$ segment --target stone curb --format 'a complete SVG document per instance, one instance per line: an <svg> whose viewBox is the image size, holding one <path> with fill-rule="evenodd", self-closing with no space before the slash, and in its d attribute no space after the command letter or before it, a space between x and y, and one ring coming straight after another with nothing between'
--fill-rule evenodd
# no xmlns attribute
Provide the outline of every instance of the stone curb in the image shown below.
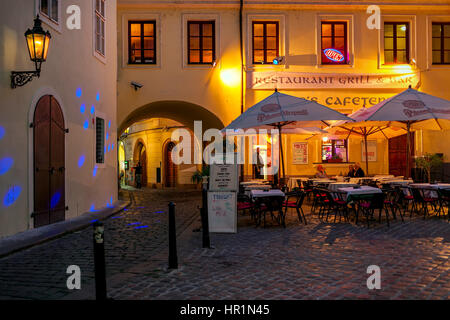
<svg viewBox="0 0 450 320"><path fill-rule="evenodd" d="M113 208L107 208L94 212L87 212L75 218L38 228L25 231L18 234L0 239L0 259L11 254L34 246L60 237L65 235L85 228L91 224L94 219L103 220L122 211L131 204L131 199L127 201L115 201Z"/></svg>

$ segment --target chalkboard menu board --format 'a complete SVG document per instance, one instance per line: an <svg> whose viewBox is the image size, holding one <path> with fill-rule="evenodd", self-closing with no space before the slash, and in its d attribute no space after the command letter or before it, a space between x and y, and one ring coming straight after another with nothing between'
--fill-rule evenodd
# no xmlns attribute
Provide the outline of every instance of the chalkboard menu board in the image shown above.
<svg viewBox="0 0 450 320"><path fill-rule="evenodd" d="M209 230L210 232L227 233L236 233L237 231L236 196L236 192L208 192L208 214Z"/></svg>
<svg viewBox="0 0 450 320"><path fill-rule="evenodd" d="M211 164L210 181L209 190L214 191L238 191L238 165L232 164Z"/></svg>

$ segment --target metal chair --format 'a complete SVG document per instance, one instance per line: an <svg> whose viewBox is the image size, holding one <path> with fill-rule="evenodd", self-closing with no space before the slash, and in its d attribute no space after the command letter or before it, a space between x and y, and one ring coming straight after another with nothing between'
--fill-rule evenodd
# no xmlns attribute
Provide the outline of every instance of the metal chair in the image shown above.
<svg viewBox="0 0 450 320"><path fill-rule="evenodd" d="M286 194L286 198L284 202L283 201L283 206L285 209L285 213L284 213L286 216L287 209L290 208L295 208L297 212L298 218L301 223L304 221L305 225L307 225L307 221L302 208L302 205L306 196L305 192L301 191L295 191ZM294 199L296 200L291 200Z"/></svg>

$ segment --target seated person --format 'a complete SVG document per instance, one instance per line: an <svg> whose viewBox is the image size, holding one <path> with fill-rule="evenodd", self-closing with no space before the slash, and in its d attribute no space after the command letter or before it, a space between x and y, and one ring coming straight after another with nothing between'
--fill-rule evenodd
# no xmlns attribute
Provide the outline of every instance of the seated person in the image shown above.
<svg viewBox="0 0 450 320"><path fill-rule="evenodd" d="M316 178L328 178L328 176L325 170L322 165L318 165L316 174L315 175Z"/></svg>
<svg viewBox="0 0 450 320"><path fill-rule="evenodd" d="M355 169L354 176L355 177L364 177L365 175L364 171L363 171L358 162L356 162L354 166L354 171Z"/></svg>
<svg viewBox="0 0 450 320"><path fill-rule="evenodd" d="M347 175L349 177L355 177L355 170L353 165L349 165L349 171Z"/></svg>

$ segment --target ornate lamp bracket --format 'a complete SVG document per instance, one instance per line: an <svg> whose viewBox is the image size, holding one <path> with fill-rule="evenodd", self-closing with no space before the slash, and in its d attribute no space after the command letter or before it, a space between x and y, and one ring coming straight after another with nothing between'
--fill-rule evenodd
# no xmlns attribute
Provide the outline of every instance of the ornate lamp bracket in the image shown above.
<svg viewBox="0 0 450 320"><path fill-rule="evenodd" d="M38 77L38 79L40 75L40 71L23 71L19 72L13 71L11 73L11 88L15 89L14 88L23 86L29 82L33 80L34 77Z"/></svg>

